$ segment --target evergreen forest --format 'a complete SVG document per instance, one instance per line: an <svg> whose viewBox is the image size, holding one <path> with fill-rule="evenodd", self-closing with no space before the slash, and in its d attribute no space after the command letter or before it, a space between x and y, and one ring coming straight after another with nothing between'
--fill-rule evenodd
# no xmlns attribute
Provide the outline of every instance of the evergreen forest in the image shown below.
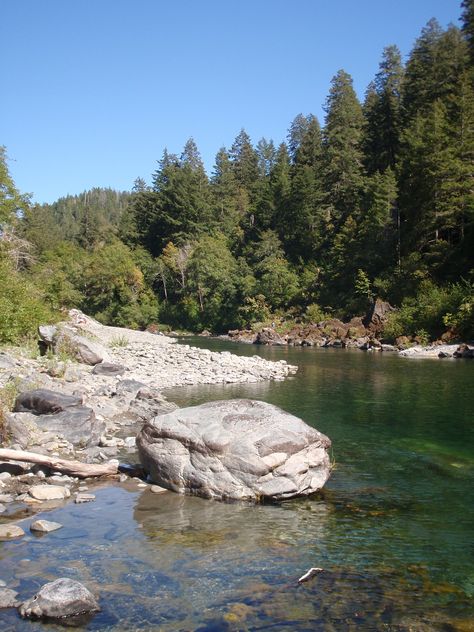
<svg viewBox="0 0 474 632"><path fill-rule="evenodd" d="M403 335L434 339L446 332L464 339L474 338L474 0L463 0L459 28L452 24L444 30L434 18L424 27L405 62L395 44L383 49L378 71L360 103L349 74L339 69L330 83L323 122L311 114L298 114L290 124L285 141L278 144L263 137L255 143L243 128L229 146L218 149L212 174L207 174L195 141L190 137L179 155L165 149L148 181L139 176L128 193L100 187L38 206L17 189L9 172L6 148L0 150L0 342L17 342L43 321L60 318L63 308L77 307L104 323L143 329L153 324L196 331L206 328L218 333L273 321L316 322L333 317L344 319L363 314L373 299L380 297L398 308L391 316L385 332L387 340Z"/></svg>

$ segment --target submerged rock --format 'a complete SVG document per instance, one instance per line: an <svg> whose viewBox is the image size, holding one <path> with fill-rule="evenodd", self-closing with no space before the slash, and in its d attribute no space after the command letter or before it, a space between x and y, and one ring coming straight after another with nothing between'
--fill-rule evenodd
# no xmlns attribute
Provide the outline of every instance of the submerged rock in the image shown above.
<svg viewBox="0 0 474 632"><path fill-rule="evenodd" d="M185 493L220 499L282 499L311 494L322 488L330 475L330 463L327 449L331 444L330 439L298 418L270 404L251 400L230 400L207 403L199 406L180 409L168 414L158 416L144 425L137 438L137 445L142 464L153 482L180 493Z"/></svg>
<svg viewBox="0 0 474 632"><path fill-rule="evenodd" d="M7 608L17 607L20 603L17 597L18 593L11 589L4 587L0 587L0 609Z"/></svg>
<svg viewBox="0 0 474 632"><path fill-rule="evenodd" d="M36 595L22 604L19 609L20 616L27 618L54 618L58 619L87 613L98 612L100 609L98 602L94 596L84 585L77 581L66 578L60 578L52 582L48 583L42 586Z"/></svg>

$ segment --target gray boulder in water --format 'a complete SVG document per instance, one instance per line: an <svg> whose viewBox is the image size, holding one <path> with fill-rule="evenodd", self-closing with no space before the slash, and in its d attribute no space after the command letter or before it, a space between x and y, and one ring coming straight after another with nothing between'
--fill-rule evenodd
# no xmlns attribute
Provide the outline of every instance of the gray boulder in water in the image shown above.
<svg viewBox="0 0 474 632"><path fill-rule="evenodd" d="M327 451L331 444L330 439L298 418L270 404L251 400L228 400L207 403L199 406L179 409L170 413L158 416L144 425L137 438L137 446L141 461L152 481L173 491L220 499L283 499L311 494L321 489L330 475L330 461Z"/></svg>
<svg viewBox="0 0 474 632"><path fill-rule="evenodd" d="M99 604L94 596L84 585L77 581L66 578L60 578L52 582L48 583L42 586L36 595L22 604L19 609L20 615L27 618L50 618L57 619L76 616L82 614L96 612L100 610Z"/></svg>

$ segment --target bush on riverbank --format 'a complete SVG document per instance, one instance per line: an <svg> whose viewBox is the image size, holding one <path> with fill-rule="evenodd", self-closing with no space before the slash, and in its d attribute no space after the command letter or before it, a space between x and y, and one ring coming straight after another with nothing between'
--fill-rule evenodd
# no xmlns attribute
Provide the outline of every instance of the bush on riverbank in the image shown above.
<svg viewBox="0 0 474 632"><path fill-rule="evenodd" d="M0 258L0 343L16 344L30 334L36 333L38 325L45 322L52 322L58 320L58 314L49 308L40 289L36 286L24 275L18 273L8 259Z"/></svg>
<svg viewBox="0 0 474 632"><path fill-rule="evenodd" d="M418 292L415 296L405 298L397 311L391 313L384 328L384 337L393 341L400 336L417 336L421 338L427 338L426 342L439 338L447 329L453 338L458 338L470 339L474 337L474 284L464 281L444 286L437 285L431 281L423 281Z"/></svg>

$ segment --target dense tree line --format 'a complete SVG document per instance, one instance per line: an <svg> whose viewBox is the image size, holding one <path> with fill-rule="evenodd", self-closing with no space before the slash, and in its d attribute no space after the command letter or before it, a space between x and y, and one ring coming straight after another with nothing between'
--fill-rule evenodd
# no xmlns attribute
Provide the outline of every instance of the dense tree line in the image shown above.
<svg viewBox="0 0 474 632"><path fill-rule="evenodd" d="M277 146L265 137L254 144L243 128L229 147L219 149L211 177L207 175L194 139L188 139L180 156L164 151L149 185L138 177L130 194L101 188L62 199L51 205L33 206L16 191L0 199L3 236L14 233L26 250L21 256L4 243L3 265L14 266L54 307L78 305L106 322L140 327L156 320L196 330L206 327L216 330L244 326L283 314L288 318L315 320L331 314L345 318L362 312L376 295L400 307L388 328L391 335L420 333L435 337L447 328L461 335L474 335L474 1L463 0L460 29L451 25L445 31L433 18L421 32L405 64L396 45L385 47L377 73L360 104L348 73L340 69L332 79L326 103L323 126L313 114L299 114L290 125L286 141ZM1 180L10 179L3 154Z"/></svg>

